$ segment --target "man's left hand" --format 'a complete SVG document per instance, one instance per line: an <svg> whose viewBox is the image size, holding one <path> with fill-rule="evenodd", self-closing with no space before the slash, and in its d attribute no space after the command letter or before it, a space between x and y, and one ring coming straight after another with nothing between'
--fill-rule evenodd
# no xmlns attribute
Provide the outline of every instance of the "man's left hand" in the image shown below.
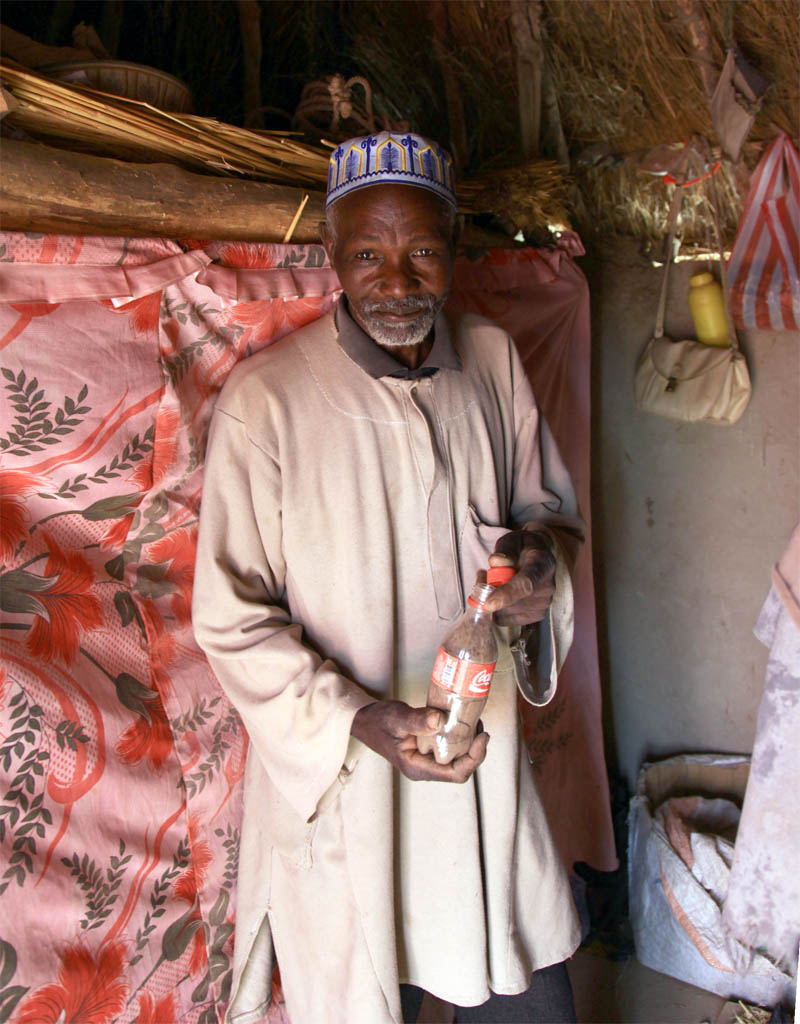
<svg viewBox="0 0 800 1024"><path fill-rule="evenodd" d="M555 589L555 559L545 533L529 530L509 531L499 539L489 560L489 566L513 566L517 572L510 581L498 588L486 601L485 609L494 613L496 622L501 626L524 625L542 621L551 603Z"/></svg>

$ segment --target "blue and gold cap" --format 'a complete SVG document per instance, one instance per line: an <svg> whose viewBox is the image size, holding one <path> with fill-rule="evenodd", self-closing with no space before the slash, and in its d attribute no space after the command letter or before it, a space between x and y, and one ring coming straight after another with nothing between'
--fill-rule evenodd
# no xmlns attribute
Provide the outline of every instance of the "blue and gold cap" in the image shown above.
<svg viewBox="0 0 800 1024"><path fill-rule="evenodd" d="M350 139L337 146L330 157L326 208L338 199L355 190L377 184L390 183L404 184L425 188L439 196L453 206L457 207L451 155L437 143L415 134L383 132Z"/></svg>

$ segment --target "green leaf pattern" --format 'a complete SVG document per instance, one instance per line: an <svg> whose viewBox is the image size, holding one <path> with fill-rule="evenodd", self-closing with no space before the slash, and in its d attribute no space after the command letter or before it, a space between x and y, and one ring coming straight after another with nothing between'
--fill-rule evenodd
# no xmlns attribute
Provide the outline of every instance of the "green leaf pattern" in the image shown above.
<svg viewBox="0 0 800 1024"><path fill-rule="evenodd" d="M230 996L244 740L242 726L195 645L190 625L178 618L176 600L186 601L186 567L176 571L169 547L174 536L196 531L203 455L213 399L228 370L254 346L235 317L235 301L214 295L191 276L163 287L159 304L149 295L115 308L109 300L79 299L36 312L3 351L0 366L0 477L4 523L11 528L0 559L1 638L14 655L0 671L0 888L6 927L14 914L31 912L52 923L52 946L41 957L18 926L0 938L0 1024L21 1013L40 987L58 985L60 958L78 942L93 950L120 938L125 945L126 1022L135 1020L137 995L163 992L162 972L177 966L174 994L179 1019L218 1022ZM73 664L55 666L36 631L70 629L85 593L102 612L102 625L84 627ZM118 263L133 267L175 254L173 242L156 258L152 241L119 240ZM286 246L277 264L284 268L326 266L320 246ZM49 239L2 234L0 261L13 261ZM195 840L210 852L192 904L185 899ZM206 966L189 970L190 954L201 934L205 944ZM147 488L148 472L168 448L172 452L154 486ZM0 304L11 327L26 319ZM80 575L87 564L95 575L88 590ZM162 761L147 759L148 744L160 749ZM162 422L178 424L166 438ZM299 316L314 316L302 301ZM334 302L322 299L318 316ZM58 903L42 902L57 891Z"/></svg>

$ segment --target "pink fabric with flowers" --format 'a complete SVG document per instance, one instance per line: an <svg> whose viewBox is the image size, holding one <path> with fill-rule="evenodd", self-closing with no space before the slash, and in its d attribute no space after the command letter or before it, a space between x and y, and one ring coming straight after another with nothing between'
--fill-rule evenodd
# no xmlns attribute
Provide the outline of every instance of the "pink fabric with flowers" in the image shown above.
<svg viewBox="0 0 800 1024"><path fill-rule="evenodd" d="M204 442L216 394L235 362L328 311L338 296L339 283L320 247L35 235L0 233L0 585L2 660L0 671L0 1017L21 1024L220 1021L229 997L242 777L248 739L194 641L189 617ZM492 316L513 332L588 512L589 372L588 290L568 253L522 250L459 260L453 304ZM524 710L527 738L563 856L608 869L616 866L602 747L590 551L586 548L578 573L578 634L557 702L540 712ZM268 1022L286 1021L277 974Z"/></svg>

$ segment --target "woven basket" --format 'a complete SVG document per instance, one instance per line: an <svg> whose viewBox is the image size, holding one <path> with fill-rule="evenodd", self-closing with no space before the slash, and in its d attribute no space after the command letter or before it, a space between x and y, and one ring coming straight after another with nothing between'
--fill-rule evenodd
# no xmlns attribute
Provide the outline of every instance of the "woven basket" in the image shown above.
<svg viewBox="0 0 800 1024"><path fill-rule="evenodd" d="M159 109L176 113L189 113L192 109L192 96L187 86L178 79L158 69L129 62L99 59L53 64L37 69L41 73L56 80L86 85L103 92L149 103Z"/></svg>

